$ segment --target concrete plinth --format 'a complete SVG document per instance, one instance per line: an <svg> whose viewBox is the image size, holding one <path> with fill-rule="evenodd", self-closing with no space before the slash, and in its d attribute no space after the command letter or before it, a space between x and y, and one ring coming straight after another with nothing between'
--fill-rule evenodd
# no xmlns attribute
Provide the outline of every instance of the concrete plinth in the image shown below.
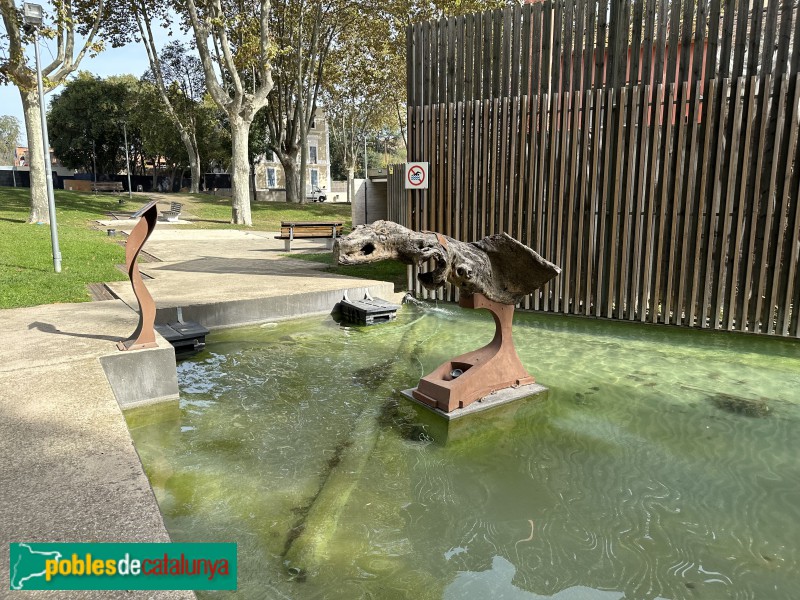
<svg viewBox="0 0 800 600"><path fill-rule="evenodd" d="M403 395L415 403L444 418L449 421L454 420L472 414L500 406L518 400L546 392L549 389L537 383L527 385L499 390L469 405L464 408L456 409L450 412L445 412L437 408L428 405L414 398L413 392L416 388L407 389L402 391Z"/></svg>

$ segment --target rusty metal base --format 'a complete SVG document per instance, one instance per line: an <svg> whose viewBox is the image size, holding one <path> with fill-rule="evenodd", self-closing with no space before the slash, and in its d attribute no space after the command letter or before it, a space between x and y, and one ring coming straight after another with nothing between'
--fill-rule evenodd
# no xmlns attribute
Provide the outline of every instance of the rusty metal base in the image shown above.
<svg viewBox="0 0 800 600"><path fill-rule="evenodd" d="M412 393L415 399L429 406L447 413L464 408L498 390L529 385L536 382L523 366L514 347L511 330L514 310L514 306L491 301L481 294L469 296L462 296L459 305L465 308L488 309L495 321L496 331L493 340L484 347L457 357L443 364L430 374L422 378ZM462 372L456 377L457 370Z"/></svg>
<svg viewBox="0 0 800 600"><path fill-rule="evenodd" d="M448 412L439 409L414 397L417 388L402 390L401 394L408 399L438 415L448 421L454 420L472 414L506 405L510 403L542 394L546 394L548 388L539 384L534 383L517 387L511 387L499 390L465 407Z"/></svg>
<svg viewBox="0 0 800 600"><path fill-rule="evenodd" d="M150 348L155 348L159 345L155 342L140 343L136 344L136 340L132 340L128 340L117 342L117 346L119 350L124 351L145 349Z"/></svg>

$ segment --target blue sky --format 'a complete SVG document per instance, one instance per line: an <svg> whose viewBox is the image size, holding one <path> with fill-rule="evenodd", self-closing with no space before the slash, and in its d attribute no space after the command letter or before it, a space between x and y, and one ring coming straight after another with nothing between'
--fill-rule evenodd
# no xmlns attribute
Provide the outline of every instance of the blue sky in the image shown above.
<svg viewBox="0 0 800 600"><path fill-rule="evenodd" d="M79 66L79 71L87 71L101 77L106 77L112 75L131 74L137 77L141 76L149 69L149 65L144 47L141 43L133 43L121 48L108 48L103 52L93 58L86 56ZM15 117L20 121L21 135L20 144L26 145L26 139L24 119L21 101L17 88L12 85L0 86L0 115L10 115ZM48 64L56 53L55 44L49 40L43 39L41 43L41 60L43 64ZM160 49L166 42L176 38L168 38L166 32L159 28L154 28L153 34ZM46 95L47 102L56 93L64 87L60 87Z"/></svg>

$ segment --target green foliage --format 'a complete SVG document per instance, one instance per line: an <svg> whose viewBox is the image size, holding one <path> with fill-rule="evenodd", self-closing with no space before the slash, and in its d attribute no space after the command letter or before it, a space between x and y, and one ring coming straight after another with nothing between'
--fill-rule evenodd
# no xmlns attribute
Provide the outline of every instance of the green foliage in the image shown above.
<svg viewBox="0 0 800 600"><path fill-rule="evenodd" d="M100 218L109 210L119 210L117 199L107 195L81 194L56 190L56 201L60 246L63 258L61 274L54 274L49 226L26 224L29 207L29 190L25 188L0 188L0 309L60 302L81 302L90 300L86 287L87 283L124 280L126 275L114 266L124 263L124 249L101 231L89 228L91 221Z"/></svg>

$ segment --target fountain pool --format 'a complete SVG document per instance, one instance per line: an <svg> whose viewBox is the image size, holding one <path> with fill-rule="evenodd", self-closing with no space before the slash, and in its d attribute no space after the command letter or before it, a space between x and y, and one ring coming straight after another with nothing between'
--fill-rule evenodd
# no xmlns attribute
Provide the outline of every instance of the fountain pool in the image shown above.
<svg viewBox="0 0 800 600"><path fill-rule="evenodd" d="M128 411L125 416L173 541L231 541L239 543L239 598L413 599L620 600L699 598L795 599L800 580L800 347L797 342L524 313L515 315L515 342L523 364L550 391L544 396L465 418L447 432L398 394L445 360L486 343L495 332L491 317L481 311L406 305L395 322L375 327L345 327L324 316L213 332L205 352L179 364L180 401ZM228 592L204 592L199 598L227 597Z"/></svg>

